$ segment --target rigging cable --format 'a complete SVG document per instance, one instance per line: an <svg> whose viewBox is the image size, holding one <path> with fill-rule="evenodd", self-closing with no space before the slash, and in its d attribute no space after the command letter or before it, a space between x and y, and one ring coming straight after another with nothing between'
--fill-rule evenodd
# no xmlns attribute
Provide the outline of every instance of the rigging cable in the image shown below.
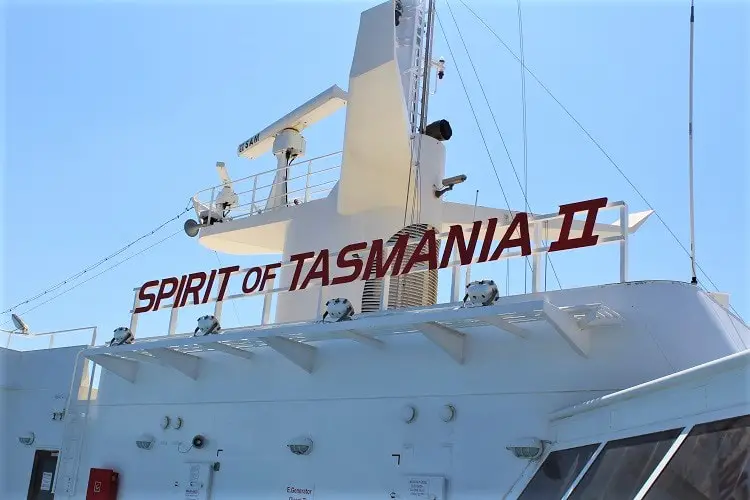
<svg viewBox="0 0 750 500"><path fill-rule="evenodd" d="M22 314L26 314L59 297L65 294L107 272L117 267L131 259L145 252L170 239L176 235L182 232L182 228L156 242L131 255L96 274L91 276L87 279L78 283L58 294L53 296L46 300L24 311ZM3 325L11 323L10 321L6 321Z"/></svg>
<svg viewBox="0 0 750 500"><path fill-rule="evenodd" d="M522 125L523 147L523 156L524 186L525 210L528 214L530 210L528 200L528 165L527 132L527 113L525 76L525 72L523 68L524 58L523 26L522 17L521 0L517 0L518 19L519 27L519 41L521 65L521 87L522 109ZM527 293L527 274L528 266L524 268L524 293ZM528 261L528 256L525 257Z"/></svg>
<svg viewBox="0 0 750 500"><path fill-rule="evenodd" d="M687 256L690 257L691 253L680 240L652 205L628 177L622 169L606 151L601 145L573 115L557 98L541 80L521 60L497 33L473 10L466 4L464 0L459 0L469 12L471 12L477 20L485 26L490 32L522 67L527 72L573 121L605 157L608 161L631 187L654 214L660 222ZM696 260L695 265L703 274L716 291L720 290ZM730 305L730 308L736 313L736 309Z"/></svg>
<svg viewBox="0 0 750 500"><path fill-rule="evenodd" d="M449 2L446 0L446 3L469 61L474 73L496 129L500 138L512 169L520 189L524 198L525 206L529 207L527 193L522 184L517 170L510 154L506 143L479 76L457 22ZM462 85L482 138L493 169L508 207L508 211L511 212L511 210L496 168L493 161L476 114L472 105L467 89L465 85L456 59L451 49L446 33L441 23L441 30L445 39L455 67ZM559 288L563 289L558 274L551 260L549 265L551 266ZM531 265L527 258L525 270Z"/></svg>
<svg viewBox="0 0 750 500"><path fill-rule="evenodd" d="M485 137L481 127L476 113L468 93L468 91L462 76L458 69L457 60L453 53L451 46L448 40L447 35L440 19L440 16L436 14L437 21L446 42L446 44L452 59L457 69L457 73L467 98L470 109L478 126L478 130L486 151L492 168L499 184L501 192L509 212L511 212L509 201L504 189Z"/></svg>
<svg viewBox="0 0 750 500"><path fill-rule="evenodd" d="M0 314L6 314L13 311L19 307L34 301L58 289L109 261L122 253L140 241L154 234L172 222L180 218L191 209L190 202L187 207L181 212L175 216L164 222L149 232L141 236L127 244L113 253L103 258L91 265L61 281L30 298L26 299L3 311Z"/></svg>

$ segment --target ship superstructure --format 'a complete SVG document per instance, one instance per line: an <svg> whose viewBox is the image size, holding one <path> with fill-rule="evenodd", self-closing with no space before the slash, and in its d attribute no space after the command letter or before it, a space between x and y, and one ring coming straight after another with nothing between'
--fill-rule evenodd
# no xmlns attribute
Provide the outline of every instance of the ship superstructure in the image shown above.
<svg viewBox="0 0 750 500"><path fill-rule="evenodd" d="M233 180L225 163L217 162L221 184L194 195L195 218L184 229L206 248L234 256L267 255L267 264L248 267L232 265L150 280L135 289L130 325L118 328L108 344L24 354L2 351L13 372L47 369L47 392L61 393L60 379L68 383L63 414L52 432L47 421L25 417L33 406L46 404L38 389L16 375L4 381L7 427L14 442L7 443L9 498L23 498L30 483L26 466L40 435L58 452L53 469L31 473L31 482L47 485L56 498L88 499L100 478L117 483L117 498L215 500L248 498L329 499L411 498L634 499L749 498L750 398L748 391L750 328L730 310L727 295L709 293L690 283L628 280L628 248L652 211L631 212L627 203L593 192L591 199L548 207L549 213L532 213L451 202L443 195L466 179L462 173L446 177L445 150L453 133L447 119L427 120L430 81L444 76L444 61L432 57L433 0L389 0L362 12L347 90L334 85L240 144L236 154L248 161L270 152L278 159L274 170ZM542 255L601 245L619 246L617 283L554 291L544 290ZM308 160L303 130L344 107L347 115L342 152ZM483 264L527 256L532 273L532 293L504 297ZM227 302L263 296L261 315L252 326L222 328L222 311ZM137 318L160 309L172 312L160 335L140 337ZM213 314L197 316L195 330L178 332L178 317L200 304L214 304ZM450 302L437 303L439 272L449 272Z"/></svg>

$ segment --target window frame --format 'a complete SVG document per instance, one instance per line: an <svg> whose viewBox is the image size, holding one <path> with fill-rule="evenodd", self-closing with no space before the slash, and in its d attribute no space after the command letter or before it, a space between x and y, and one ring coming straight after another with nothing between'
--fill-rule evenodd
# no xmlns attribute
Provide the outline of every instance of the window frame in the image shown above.
<svg viewBox="0 0 750 500"><path fill-rule="evenodd" d="M651 487L656 481L660 475L670 462L688 436L695 426L701 424L693 424L683 428L682 432L681 432L652 473L643 484L641 488L634 498L634 500L642 500L648 492Z"/></svg>
<svg viewBox="0 0 750 500"><path fill-rule="evenodd" d="M726 408L682 416L678 418L661 421L632 428L620 429L605 436L599 435L576 439L564 442L557 442L544 452L543 456L538 459L534 467L527 467L525 471L510 490L509 494L517 493L516 498L524 492L547 458L553 452L576 448L599 443L598 447L560 500L567 500L604 448L608 442L679 428L683 429L652 473L646 480L633 500L642 500L684 442L695 426L736 417L750 416L750 404L741 404Z"/></svg>
<svg viewBox="0 0 750 500"><path fill-rule="evenodd" d="M600 454L606 445L610 441L602 441L589 460L584 466L581 470L578 476L573 481L568 489L564 494L561 500L567 500L577 486L593 464L597 459Z"/></svg>

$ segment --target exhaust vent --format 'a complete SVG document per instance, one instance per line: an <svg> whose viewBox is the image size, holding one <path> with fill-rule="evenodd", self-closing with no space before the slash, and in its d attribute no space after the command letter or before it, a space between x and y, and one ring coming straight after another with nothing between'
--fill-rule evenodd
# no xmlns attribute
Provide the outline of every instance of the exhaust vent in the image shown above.
<svg viewBox="0 0 750 500"><path fill-rule="evenodd" d="M427 268L427 264L417 264L409 275L390 276L387 309L394 309L416 307L433 305L437 303L438 279L438 270L417 272ZM382 287L380 280L372 279L365 282L362 300L362 312L371 312L380 310ZM426 224L413 224L399 231L388 240L389 244L395 242L400 234L408 234L410 239L421 239L426 232L434 228ZM418 241L406 246L402 266L406 264L416 249ZM438 241L438 251L440 246L440 241ZM370 272L374 272L374 266Z"/></svg>

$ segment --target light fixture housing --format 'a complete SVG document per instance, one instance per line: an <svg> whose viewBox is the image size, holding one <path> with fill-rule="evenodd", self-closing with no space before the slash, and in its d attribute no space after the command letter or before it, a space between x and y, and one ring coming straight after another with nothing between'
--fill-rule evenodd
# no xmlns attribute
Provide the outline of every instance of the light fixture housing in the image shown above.
<svg viewBox="0 0 750 500"><path fill-rule="evenodd" d="M466 294L463 301L464 303L464 307L472 307L492 305L498 297L499 295L498 287L493 280L482 280L480 281L473 281L466 286Z"/></svg>
<svg viewBox="0 0 750 500"><path fill-rule="evenodd" d="M33 444L35 440L35 433L30 431L25 434L26 435L18 436L18 440L20 444L27 446L29 446Z"/></svg>
<svg viewBox="0 0 750 500"><path fill-rule="evenodd" d="M218 320L215 316L211 315L205 315L198 318L197 322L197 326L194 332L194 336L205 336L211 334L218 334L221 328Z"/></svg>
<svg viewBox="0 0 750 500"><path fill-rule="evenodd" d="M288 442L287 446L293 454L298 455L308 455L312 452L313 442L309 437L304 436L300 436Z"/></svg>
<svg viewBox="0 0 750 500"><path fill-rule="evenodd" d="M440 413L440 417L443 422L448 423L454 420L456 414L456 410L454 406L450 404L446 404L441 408Z"/></svg>
<svg viewBox="0 0 750 500"><path fill-rule="evenodd" d="M119 327L114 330L114 335L108 345L111 346L117 346L125 344L131 344L135 342L135 337L131 330L127 327Z"/></svg>
<svg viewBox="0 0 750 500"><path fill-rule="evenodd" d="M335 298L327 301L325 305L325 311L321 320L328 322L337 322L351 320L355 312L353 306L349 300L345 298Z"/></svg>
<svg viewBox="0 0 750 500"><path fill-rule="evenodd" d="M411 424L416 420L417 416L417 410L414 406L410 405L405 405L401 411L401 418L404 423Z"/></svg>
<svg viewBox="0 0 750 500"><path fill-rule="evenodd" d="M136 441L136 445L139 449L148 450L152 449L154 444L155 440L154 436L147 434L142 434Z"/></svg>
<svg viewBox="0 0 750 500"><path fill-rule="evenodd" d="M537 438L523 438L505 447L517 458L528 460L537 460L543 456L545 449L545 442Z"/></svg>

